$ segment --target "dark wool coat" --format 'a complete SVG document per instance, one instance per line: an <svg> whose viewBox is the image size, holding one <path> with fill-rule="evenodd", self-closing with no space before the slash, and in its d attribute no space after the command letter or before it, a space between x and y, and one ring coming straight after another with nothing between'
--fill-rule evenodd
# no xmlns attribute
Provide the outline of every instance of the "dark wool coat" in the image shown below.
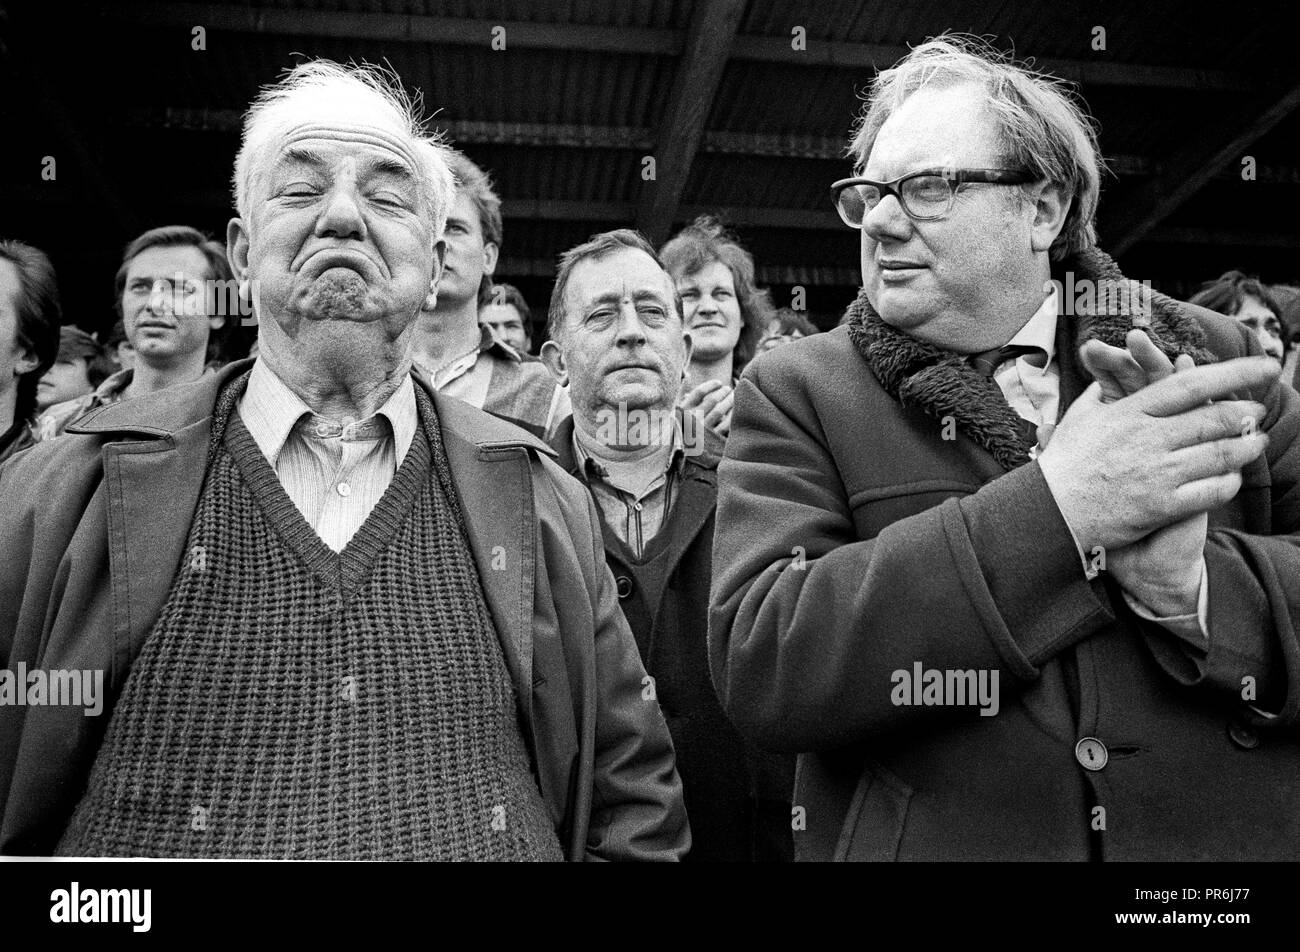
<svg viewBox="0 0 1300 952"><path fill-rule="evenodd" d="M840 329L779 348L751 364L740 383L720 484L710 627L711 664L725 711L758 743L801 753L794 808L805 810L807 829L794 835L799 859L1171 859L1300 858L1300 535L1300 398L1283 384L1266 395L1267 453L1244 470L1244 486L1232 502L1212 513L1208 544L1210 640L1207 652L1137 618L1104 572L1092 583L1037 464L1029 461L1000 390L963 361L884 326L861 297ZM1229 319L1155 295L1149 322L1153 337L1167 353L1189 352L1203 361L1261 352L1253 337ZM894 673L923 668L997 671L1001 706L996 716L980 716L976 707L893 704ZM1058 321L1063 409L1086 387L1076 350L1088 336L1119 344L1136 319L1114 308ZM1112 261L1096 252L1066 265L1077 277L1120 277ZM943 417L955 417L956 439L943 439ZM1247 702L1242 678L1253 678L1257 697Z"/></svg>
<svg viewBox="0 0 1300 952"><path fill-rule="evenodd" d="M689 849L690 838L669 735L658 706L642 699L643 666L618 604L613 578L605 564L595 507L585 489L559 469L548 446L521 430L457 400L431 393L478 574L518 696L520 721L541 793L568 859L677 859ZM171 588L179 566L205 474L213 408L219 388L252 365L244 360L196 382L96 410L69 428L69 436L37 445L0 468L0 553L0 658L9 669L103 669L109 700L116 697ZM81 708L0 706L0 854L47 854L53 849L82 793L112 708L99 717L84 717Z"/></svg>
<svg viewBox="0 0 1300 952"><path fill-rule="evenodd" d="M686 455L668 515L638 560L608 525L603 524L606 559L614 575L621 606L629 622L671 732L691 827L692 849L687 859L704 861L787 860L792 856L790 801L795 761L788 755L761 753L744 742L722 711L710 678L707 648L707 621L717 488L716 471L724 443L712 430L699 426L704 442L698 455ZM586 483L587 478L573 453L574 419L566 418L551 441L561 467Z"/></svg>

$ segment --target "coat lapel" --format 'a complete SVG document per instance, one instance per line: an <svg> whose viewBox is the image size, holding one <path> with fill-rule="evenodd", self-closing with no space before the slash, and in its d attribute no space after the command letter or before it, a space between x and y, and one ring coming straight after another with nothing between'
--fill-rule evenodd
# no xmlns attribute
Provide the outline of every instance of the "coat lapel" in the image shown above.
<svg viewBox="0 0 1300 952"><path fill-rule="evenodd" d="M433 397L446 453L484 595L492 615L526 724L533 725L533 654L532 625L534 614L536 555L536 522L530 447L554 455L542 442L461 402L435 393Z"/></svg>
<svg viewBox="0 0 1300 952"><path fill-rule="evenodd" d="M113 627L112 683L118 686L158 618L182 562L188 558L205 559L206 553L186 554L185 549L205 474L211 433L211 414L221 387L251 367L251 361L240 361L195 382L93 410L68 428L69 432L96 435L105 439L102 451L107 508Z"/></svg>
<svg viewBox="0 0 1300 952"><path fill-rule="evenodd" d="M108 526L114 625L113 682L118 685L159 616L181 564L189 558L202 565L207 554L185 552L205 473L210 420L205 418L173 434L173 439L106 444L103 455L108 504Z"/></svg>

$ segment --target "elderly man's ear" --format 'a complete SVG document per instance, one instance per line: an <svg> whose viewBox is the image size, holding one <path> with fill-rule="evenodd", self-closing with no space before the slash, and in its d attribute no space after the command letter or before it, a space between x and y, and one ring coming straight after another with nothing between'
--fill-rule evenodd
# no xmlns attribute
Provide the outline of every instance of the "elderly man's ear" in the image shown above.
<svg viewBox="0 0 1300 952"><path fill-rule="evenodd" d="M254 296L247 283L249 241L247 227L241 218L236 217L229 221L227 227L227 259L235 279L238 283L240 298L252 305L254 301Z"/></svg>
<svg viewBox="0 0 1300 952"><path fill-rule="evenodd" d="M243 282L247 270L249 244L246 226L240 218L234 217L227 224L227 258L236 280Z"/></svg>
<svg viewBox="0 0 1300 952"><path fill-rule="evenodd" d="M429 290L422 311L432 312L436 309L438 285L442 275L445 262L446 242L440 238L435 244L433 249L434 259Z"/></svg>
<svg viewBox="0 0 1300 952"><path fill-rule="evenodd" d="M547 340L542 346L538 356L560 385L566 388L569 384L569 376L563 350L554 340Z"/></svg>
<svg viewBox="0 0 1300 952"><path fill-rule="evenodd" d="M1061 186L1050 183L1041 183L1033 186L1030 196L1034 209L1034 216L1031 226L1031 247L1034 252L1047 252L1063 227L1070 205L1070 200Z"/></svg>

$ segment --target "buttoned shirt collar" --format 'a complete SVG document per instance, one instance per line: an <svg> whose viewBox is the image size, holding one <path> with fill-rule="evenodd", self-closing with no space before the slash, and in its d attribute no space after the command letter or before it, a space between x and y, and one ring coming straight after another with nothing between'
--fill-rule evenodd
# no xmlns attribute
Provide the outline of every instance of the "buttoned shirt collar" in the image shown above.
<svg viewBox="0 0 1300 952"><path fill-rule="evenodd" d="M434 389L441 390L449 383L459 378L473 369L482 355L488 354L517 363L523 360L520 354L497 337L488 325L480 324L480 338L476 347L456 358L441 368L432 368L416 359L415 368Z"/></svg>
<svg viewBox="0 0 1300 952"><path fill-rule="evenodd" d="M587 443L588 439L574 421L572 446L575 460L583 473L604 480L609 480L609 471L601 456L602 445L594 439ZM665 469L665 473L669 471L679 472L685 460L685 445L679 418L674 412L672 416L673 424L672 447Z"/></svg>
<svg viewBox="0 0 1300 952"><path fill-rule="evenodd" d="M251 370L248 385L240 404L240 414L248 430L269 462L274 467L287 439L303 416L311 418L318 416L259 358ZM381 416L387 420L393 434L396 463L400 465L413 440L418 422L412 378L407 374L389 399L366 421L357 421L362 424Z"/></svg>
<svg viewBox="0 0 1300 952"><path fill-rule="evenodd" d="M1045 298L1042 304L1032 317L1007 344L1039 348L1046 352L1048 365L1055 358L1056 332L1058 313L1057 292L1054 283L1050 292Z"/></svg>

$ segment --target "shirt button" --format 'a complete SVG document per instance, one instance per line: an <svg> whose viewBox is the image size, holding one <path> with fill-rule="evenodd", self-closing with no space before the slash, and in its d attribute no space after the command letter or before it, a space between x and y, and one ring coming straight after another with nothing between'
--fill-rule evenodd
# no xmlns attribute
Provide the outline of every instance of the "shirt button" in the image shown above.
<svg viewBox="0 0 1300 952"><path fill-rule="evenodd" d="M336 489L340 496L344 497L348 497L351 492L350 484L346 482L342 482L337 485Z"/></svg>
<svg viewBox="0 0 1300 952"><path fill-rule="evenodd" d="M316 435L322 438L326 438L330 436L331 428L326 424L318 424L315 428Z"/></svg>
<svg viewBox="0 0 1300 952"><path fill-rule="evenodd" d="M1104 768L1108 760L1108 752L1105 746L1100 740L1090 737L1085 737L1078 741L1075 750L1076 758L1085 769L1092 771L1098 771Z"/></svg>
<svg viewBox="0 0 1300 952"><path fill-rule="evenodd" d="M620 575L616 577L616 588L619 599L626 599L632 593L633 587L632 581L629 577Z"/></svg>
<svg viewBox="0 0 1300 952"><path fill-rule="evenodd" d="M1228 733L1230 738L1235 745L1244 750L1252 750L1259 746L1260 740L1258 733L1248 725L1233 722L1228 725Z"/></svg>
<svg viewBox="0 0 1300 952"><path fill-rule="evenodd" d="M642 503L638 502L634 504L633 508L638 512L642 511L643 507Z"/></svg>

